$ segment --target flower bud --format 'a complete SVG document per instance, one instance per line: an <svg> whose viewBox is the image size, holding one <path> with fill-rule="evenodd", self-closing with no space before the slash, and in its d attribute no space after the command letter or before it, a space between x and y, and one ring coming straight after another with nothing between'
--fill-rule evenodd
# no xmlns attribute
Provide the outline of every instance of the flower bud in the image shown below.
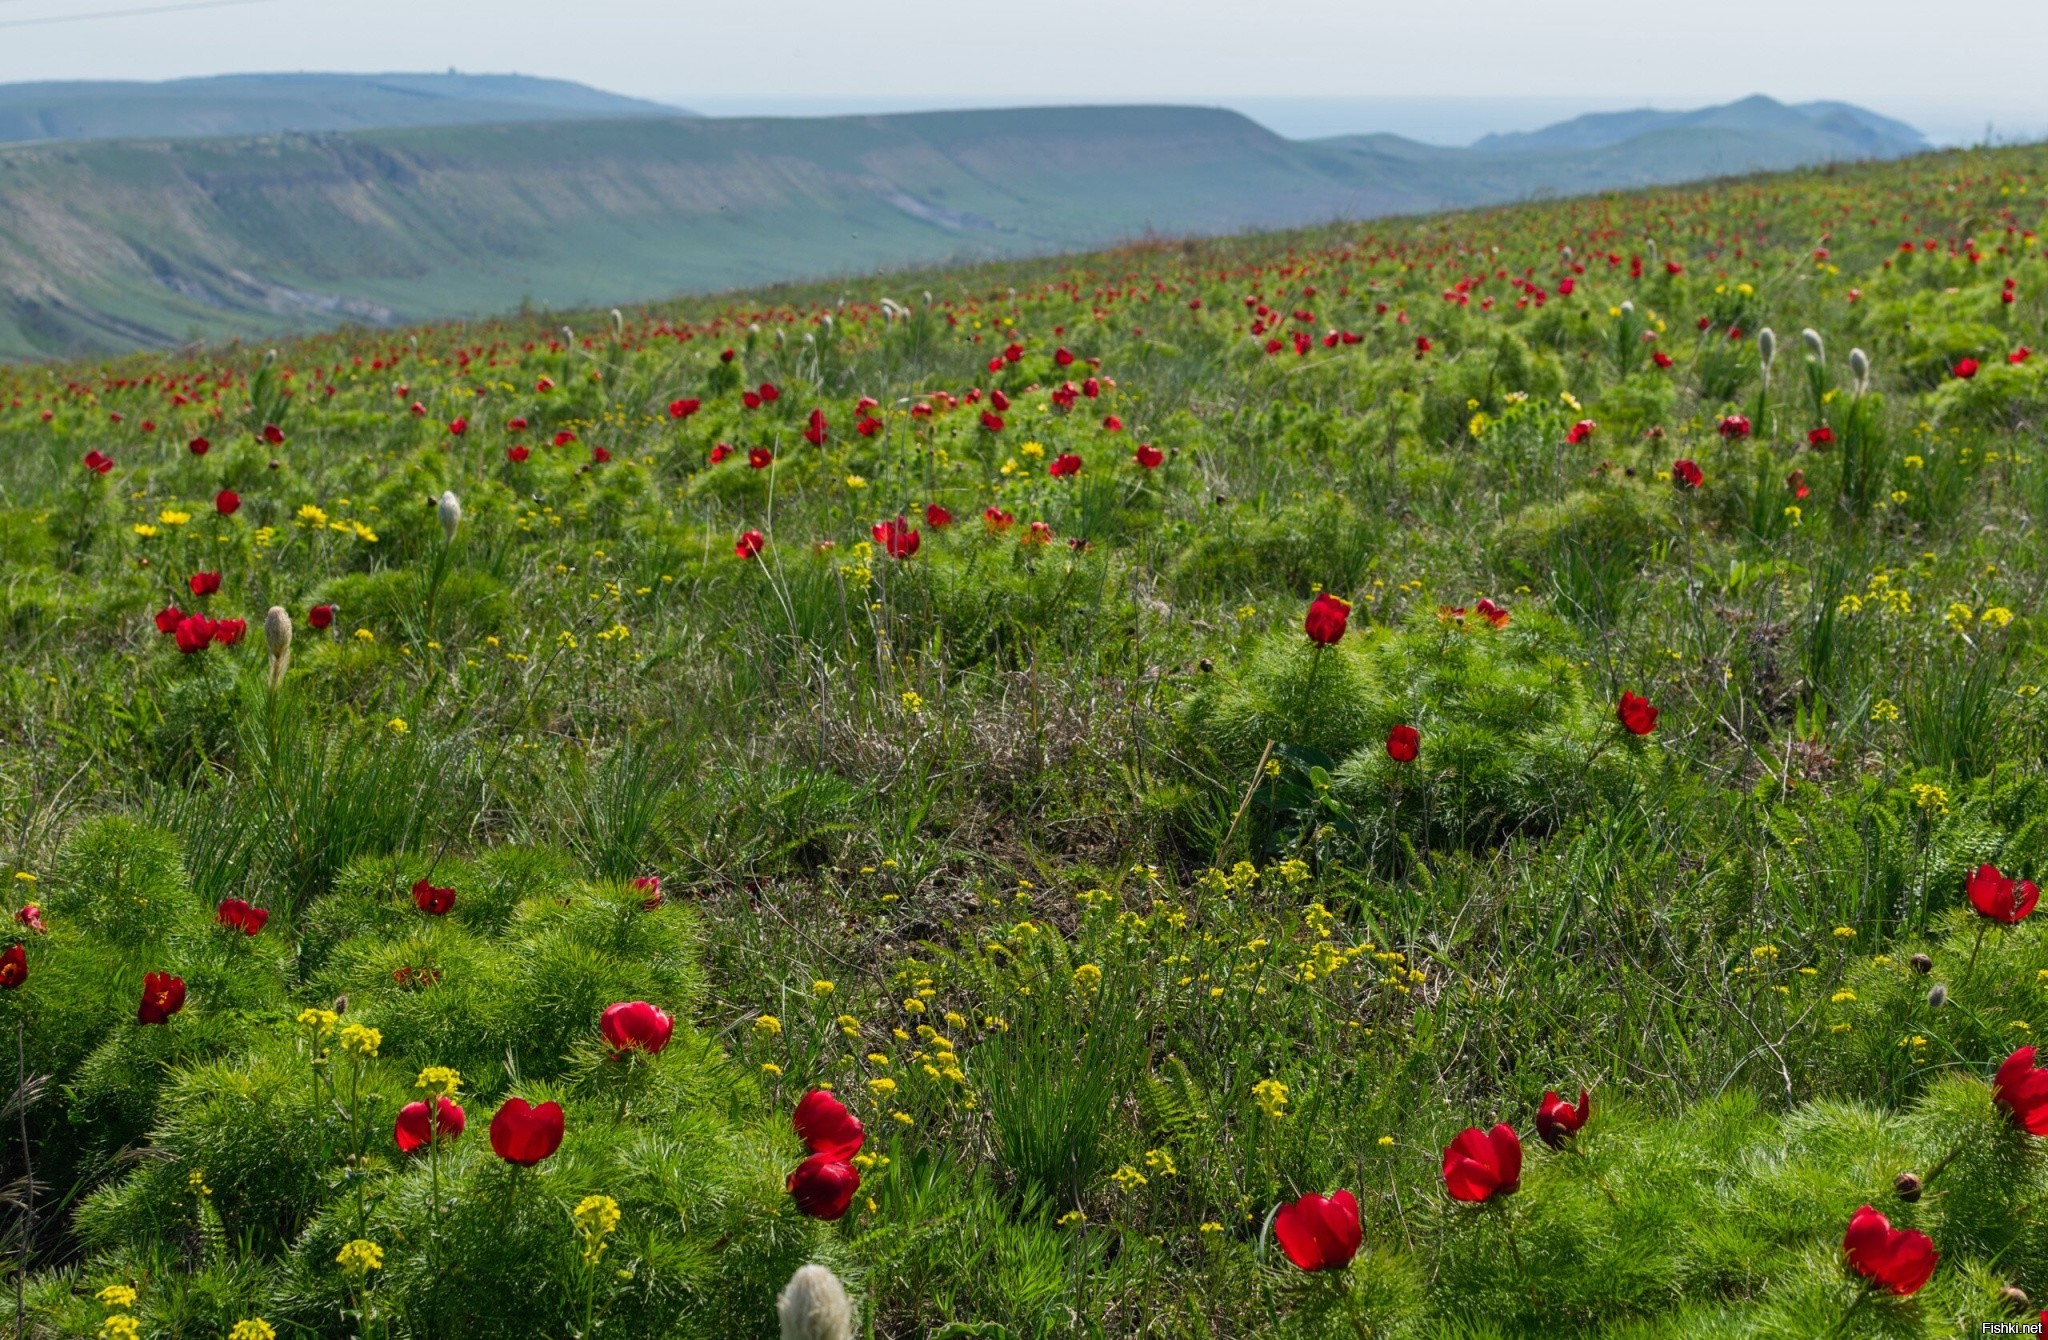
<svg viewBox="0 0 2048 1340"><path fill-rule="evenodd" d="M1859 395L1867 391L1871 368L1869 356L1861 348L1852 348L1848 356L1848 363L1855 385L1855 389Z"/></svg>
<svg viewBox="0 0 2048 1340"><path fill-rule="evenodd" d="M625 318L621 310L617 308L612 308L610 314L615 339L622 335Z"/></svg>
<svg viewBox="0 0 2048 1340"><path fill-rule="evenodd" d="M1825 351L1823 339L1818 331L1810 327L1802 330L1801 339L1808 356L1813 362L1825 362Z"/></svg>
<svg viewBox="0 0 2048 1340"><path fill-rule="evenodd" d="M1757 333L1757 345L1762 366L1767 375L1775 360L1777 340L1774 332L1766 326Z"/></svg>
<svg viewBox="0 0 2048 1340"><path fill-rule="evenodd" d="M264 630L269 659L269 684L273 690L278 687L288 667L293 631L292 621L288 612L281 606L273 606L267 611L264 622Z"/></svg>
<svg viewBox="0 0 2048 1340"><path fill-rule="evenodd" d="M829 1269L821 1265L809 1264L798 1269L776 1301L782 1340L850 1340L854 1333L853 1306L842 1284Z"/></svg>
<svg viewBox="0 0 2048 1340"><path fill-rule="evenodd" d="M1930 956L1924 953L1914 953L1909 960L1910 966L1915 973L1924 974L1931 972L1933 964Z"/></svg>
<svg viewBox="0 0 2048 1340"><path fill-rule="evenodd" d="M1931 1008L1939 1009L1947 1004L1949 995L1947 985L1938 982L1928 991L1927 1002Z"/></svg>
<svg viewBox="0 0 2048 1340"><path fill-rule="evenodd" d="M1632 300L1624 300L1620 305L1620 311L1625 318L1632 318L1636 312Z"/></svg>
<svg viewBox="0 0 2048 1340"><path fill-rule="evenodd" d="M2001 1293L2002 1300L2010 1307L2016 1311L2024 1311L2030 1308L2031 1302L2028 1294L2022 1289L2016 1286L2007 1286Z"/></svg>
<svg viewBox="0 0 2048 1340"><path fill-rule="evenodd" d="M437 509L440 524L445 540L450 542L454 540L462 518L462 507L459 497L450 489L444 492L438 500Z"/></svg>
<svg viewBox="0 0 2048 1340"><path fill-rule="evenodd" d="M1895 1192L1902 1201L1909 1203L1917 1202L1921 1196L1923 1184L1921 1178L1910 1172L1903 1172L1896 1177L1894 1183Z"/></svg>

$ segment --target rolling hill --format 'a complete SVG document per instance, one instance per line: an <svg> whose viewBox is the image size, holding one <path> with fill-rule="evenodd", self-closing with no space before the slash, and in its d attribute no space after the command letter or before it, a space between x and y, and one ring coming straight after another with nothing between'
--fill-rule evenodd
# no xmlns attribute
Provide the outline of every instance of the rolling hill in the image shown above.
<svg viewBox="0 0 2048 1340"><path fill-rule="evenodd" d="M0 85L0 144L60 140L224 136L353 130L385 127L479 124L588 118L689 115L685 111L564 81L517 75L471 75L452 72L441 74L249 74L150 82L47 82Z"/></svg>
<svg viewBox="0 0 2048 1340"><path fill-rule="evenodd" d="M1424 211L1915 151L1918 137L1860 118L1751 99L1720 117L1679 124L1659 120L1601 142L1445 149L1380 135L1296 143L1229 111L1179 107L1077 107L809 119L601 118L207 139L161 138L31 144L0 148L0 355L16 357L158 345L199 337L255 336L346 321L381 323L490 312L526 303L553 307L631 302L676 292L1087 247L1150 232L1184 236Z"/></svg>

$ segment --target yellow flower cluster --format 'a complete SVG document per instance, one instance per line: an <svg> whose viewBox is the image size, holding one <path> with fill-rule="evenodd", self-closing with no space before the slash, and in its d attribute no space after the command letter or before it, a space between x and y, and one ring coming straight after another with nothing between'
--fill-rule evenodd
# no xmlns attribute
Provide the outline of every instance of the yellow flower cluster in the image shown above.
<svg viewBox="0 0 2048 1340"><path fill-rule="evenodd" d="M369 1271L381 1269L383 1262L383 1250L377 1243L366 1239L356 1239L344 1244L335 1260L349 1276L359 1278L367 1275Z"/></svg>
<svg viewBox="0 0 2048 1340"><path fill-rule="evenodd" d="M419 1072L416 1086L450 1097L455 1096L462 1081L460 1073L452 1068L441 1066L429 1066Z"/></svg>
<svg viewBox="0 0 2048 1340"><path fill-rule="evenodd" d="M343 1027L340 1034L340 1043L344 1052L358 1055L366 1059L373 1059L378 1056L382 1038L380 1030L362 1025L352 1023Z"/></svg>
<svg viewBox="0 0 2048 1340"><path fill-rule="evenodd" d="M594 1267L609 1245L605 1240L618 1226L621 1216L617 1202L608 1196L593 1194L583 1198L574 1209L573 1216L576 1225L584 1240L582 1259L585 1265Z"/></svg>
<svg viewBox="0 0 2048 1340"><path fill-rule="evenodd" d="M1259 1081L1252 1086L1252 1096L1255 1103L1266 1116L1277 1119L1284 1116L1289 1097L1286 1085L1275 1079L1268 1078Z"/></svg>

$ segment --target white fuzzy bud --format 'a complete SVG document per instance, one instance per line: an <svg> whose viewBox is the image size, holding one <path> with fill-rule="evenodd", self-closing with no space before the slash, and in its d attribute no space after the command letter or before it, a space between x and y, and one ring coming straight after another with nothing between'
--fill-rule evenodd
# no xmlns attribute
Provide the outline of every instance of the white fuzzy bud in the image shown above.
<svg viewBox="0 0 2048 1340"><path fill-rule="evenodd" d="M783 1340L852 1340L855 1322L853 1306L842 1284L828 1268L815 1264L801 1266L777 1299L777 1310Z"/></svg>
<svg viewBox="0 0 2048 1340"><path fill-rule="evenodd" d="M443 493L438 501L437 509L440 526L446 541L453 542L462 519L462 506L458 496L451 490Z"/></svg>
<svg viewBox="0 0 2048 1340"><path fill-rule="evenodd" d="M1771 369L1775 359L1777 343L1775 333L1766 326L1757 333L1757 345L1762 366L1766 373Z"/></svg>
<svg viewBox="0 0 2048 1340"><path fill-rule="evenodd" d="M1816 362L1825 362L1825 348L1823 338L1817 330L1809 327L1802 330L1801 339L1809 358Z"/></svg>
<svg viewBox="0 0 2048 1340"><path fill-rule="evenodd" d="M1871 369L1869 357L1861 348L1852 348L1848 356L1848 363L1855 385L1856 390L1860 394L1867 390Z"/></svg>
<svg viewBox="0 0 2048 1340"><path fill-rule="evenodd" d="M264 632L269 658L269 685L274 690L280 684L288 667L293 631L292 621L288 612L282 606L273 606L267 611L264 622Z"/></svg>

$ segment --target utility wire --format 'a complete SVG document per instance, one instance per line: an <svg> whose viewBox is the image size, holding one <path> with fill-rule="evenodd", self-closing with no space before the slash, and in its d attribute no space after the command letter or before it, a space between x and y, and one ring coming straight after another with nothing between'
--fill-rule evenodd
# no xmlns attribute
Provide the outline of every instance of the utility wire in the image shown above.
<svg viewBox="0 0 2048 1340"><path fill-rule="evenodd" d="M194 2L146 7L0 21L0 29L48 25L104 19L133 17L187 11L270 3L275 0L192 0ZM0 3L10 3L14 0L0 0Z"/></svg>

